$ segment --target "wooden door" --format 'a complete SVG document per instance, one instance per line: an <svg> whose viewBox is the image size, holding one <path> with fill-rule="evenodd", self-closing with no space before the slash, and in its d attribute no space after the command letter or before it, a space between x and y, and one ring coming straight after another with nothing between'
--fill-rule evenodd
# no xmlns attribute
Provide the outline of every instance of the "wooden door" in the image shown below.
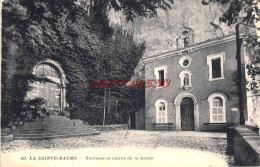
<svg viewBox="0 0 260 167"><path fill-rule="evenodd" d="M184 131L193 131L194 129L194 107L193 100L191 98L187 97L183 99L181 103L181 130Z"/></svg>
<svg viewBox="0 0 260 167"><path fill-rule="evenodd" d="M37 82L33 83L33 85L34 89L29 93L29 99L33 99L39 97L37 98L42 98L46 100L46 101L45 105L43 105L51 115L56 115L59 111L60 113L60 89L58 85L54 83L47 82L45 83L40 83Z"/></svg>

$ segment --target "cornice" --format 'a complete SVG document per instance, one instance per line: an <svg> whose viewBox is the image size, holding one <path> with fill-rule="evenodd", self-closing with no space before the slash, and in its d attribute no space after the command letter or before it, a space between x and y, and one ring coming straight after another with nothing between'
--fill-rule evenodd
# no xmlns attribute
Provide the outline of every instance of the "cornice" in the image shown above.
<svg viewBox="0 0 260 167"><path fill-rule="evenodd" d="M145 59L143 61L145 64L148 63L158 60L174 56L180 55L184 52L190 53L191 52L205 48L220 44L236 40L236 36L234 35L226 37L225 37L221 39L212 40L207 42L203 42L199 44L189 47L178 50L177 50L166 52L159 54L153 56Z"/></svg>

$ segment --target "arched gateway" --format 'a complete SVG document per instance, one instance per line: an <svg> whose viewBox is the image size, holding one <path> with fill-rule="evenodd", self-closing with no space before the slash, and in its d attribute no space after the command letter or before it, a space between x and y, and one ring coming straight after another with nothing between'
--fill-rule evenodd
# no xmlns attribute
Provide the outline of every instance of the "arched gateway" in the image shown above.
<svg viewBox="0 0 260 167"><path fill-rule="evenodd" d="M52 114L58 113L63 111L66 106L66 84L67 82L65 74L60 65L60 64L55 61L48 59L45 61L41 62L36 65L33 71L33 74L40 77L44 76L51 80L53 82L49 82L43 83L36 82L32 84L33 90L28 93L28 97L29 99L33 99L38 97L43 98L47 101L46 102L45 106L46 110Z"/></svg>
<svg viewBox="0 0 260 167"><path fill-rule="evenodd" d="M186 131L195 130L195 131L199 130L199 100L197 96L192 92L183 92L176 96L174 103L176 112L176 130L182 130Z"/></svg>

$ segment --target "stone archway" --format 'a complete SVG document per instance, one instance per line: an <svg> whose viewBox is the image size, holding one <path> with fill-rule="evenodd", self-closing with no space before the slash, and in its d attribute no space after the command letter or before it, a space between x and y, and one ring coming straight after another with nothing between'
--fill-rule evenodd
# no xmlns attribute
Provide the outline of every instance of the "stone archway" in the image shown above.
<svg viewBox="0 0 260 167"><path fill-rule="evenodd" d="M183 99L183 98L188 97L192 99L194 103L194 121L195 131L199 131L199 102L200 102L198 97L192 92L183 92L176 96L176 97L174 101L175 108L176 112L176 129L177 131L181 131L181 103Z"/></svg>
<svg viewBox="0 0 260 167"><path fill-rule="evenodd" d="M63 112L65 107L67 107L66 96L66 85L67 83L66 76L59 63L55 61L48 59L45 61L40 62L34 67L33 72L33 74L37 76L44 76L51 80L53 82L40 83L36 82L31 85L35 88L30 92L28 94L28 98L30 99L38 97L43 97L46 101L45 108L50 112L54 111L58 113L59 112Z"/></svg>

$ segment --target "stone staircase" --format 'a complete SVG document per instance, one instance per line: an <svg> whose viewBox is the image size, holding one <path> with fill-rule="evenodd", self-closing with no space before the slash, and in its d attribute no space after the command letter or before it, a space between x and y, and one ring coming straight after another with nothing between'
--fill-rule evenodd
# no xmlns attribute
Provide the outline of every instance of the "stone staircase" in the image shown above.
<svg viewBox="0 0 260 167"><path fill-rule="evenodd" d="M80 120L70 120L70 119L63 116L50 116L50 117L40 119L33 122L26 122L22 125L16 127L14 130L13 136L14 140L37 140L50 139L61 138L70 137L81 136L94 135L98 135L100 132L88 125L86 125Z"/></svg>

